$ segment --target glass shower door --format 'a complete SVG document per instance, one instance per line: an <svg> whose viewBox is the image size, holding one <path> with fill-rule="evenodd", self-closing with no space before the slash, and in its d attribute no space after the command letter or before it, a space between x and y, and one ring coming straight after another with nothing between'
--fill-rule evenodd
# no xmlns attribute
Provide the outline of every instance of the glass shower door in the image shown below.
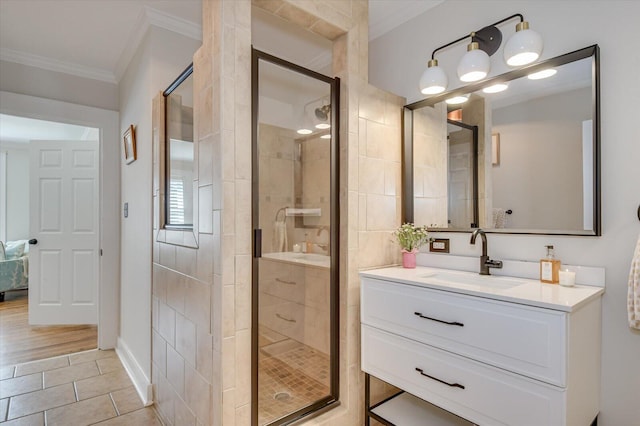
<svg viewBox="0 0 640 426"><path fill-rule="evenodd" d="M253 221L255 234L253 272L253 423L258 425L285 424L337 400L337 236L337 111L336 80L254 50L253 85L254 126L253 134Z"/></svg>

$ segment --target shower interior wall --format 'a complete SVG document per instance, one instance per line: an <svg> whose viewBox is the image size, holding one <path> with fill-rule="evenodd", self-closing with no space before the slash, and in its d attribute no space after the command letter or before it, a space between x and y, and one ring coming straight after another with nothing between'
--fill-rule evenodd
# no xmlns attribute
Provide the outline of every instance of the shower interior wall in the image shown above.
<svg viewBox="0 0 640 426"><path fill-rule="evenodd" d="M153 253L153 380L157 387L156 401L165 423L172 425L192 423L232 426L250 424L251 404L251 309L251 5L251 0L204 0L203 5L203 46L194 54L195 119L199 227L197 249L184 247L177 241L155 242ZM391 235L400 223L400 160L401 108L406 100L368 85L368 2L364 0L333 1L253 0L254 5L319 34L333 41L333 74L341 78L340 217L340 406L306 422L310 424L352 425L362 423L363 379L359 363L359 269L393 264L399 262L399 251ZM162 335L176 345L162 345Z"/></svg>

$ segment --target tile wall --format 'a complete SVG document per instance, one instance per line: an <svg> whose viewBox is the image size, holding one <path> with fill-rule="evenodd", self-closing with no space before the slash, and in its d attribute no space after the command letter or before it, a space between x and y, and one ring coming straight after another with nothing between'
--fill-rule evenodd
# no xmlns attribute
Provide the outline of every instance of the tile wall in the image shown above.
<svg viewBox="0 0 640 426"><path fill-rule="evenodd" d="M447 114L446 104L441 103L433 107L420 108L414 111L414 142L413 146L414 152L414 222L419 225L447 227L448 215L448 204L447 199L448 195L447 182L448 164L447 160L448 150L446 114Z"/></svg>
<svg viewBox="0 0 640 426"><path fill-rule="evenodd" d="M199 226L196 237L198 248L183 247L177 239L154 243L152 376L159 410L167 424L224 425L250 425L251 380L251 203L251 0L203 0L203 46L194 56L196 144ZM341 225L340 234L340 319L340 407L307 422L311 424L351 425L362 423L363 382L359 364L359 269L392 264L399 262L399 252L390 235L400 223L400 112L405 100L368 86L368 4L366 0L254 0L253 4L334 41L333 58L335 75L341 77L340 184ZM155 217L159 216L158 178L154 181Z"/></svg>

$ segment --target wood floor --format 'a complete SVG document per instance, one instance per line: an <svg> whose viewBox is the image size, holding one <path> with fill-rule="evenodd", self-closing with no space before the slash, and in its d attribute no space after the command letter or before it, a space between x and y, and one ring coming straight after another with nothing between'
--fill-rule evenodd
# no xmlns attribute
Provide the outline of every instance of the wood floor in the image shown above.
<svg viewBox="0 0 640 426"><path fill-rule="evenodd" d="M29 326L28 321L28 291L23 291L5 292L5 301L0 303L0 367L29 361L42 359L97 348L97 326L93 325L71 326Z"/></svg>

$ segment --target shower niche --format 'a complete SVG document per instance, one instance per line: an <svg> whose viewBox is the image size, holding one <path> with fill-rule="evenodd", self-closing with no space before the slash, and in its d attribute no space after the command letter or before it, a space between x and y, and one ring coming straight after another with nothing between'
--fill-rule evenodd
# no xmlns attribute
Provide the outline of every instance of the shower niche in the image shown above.
<svg viewBox="0 0 640 426"><path fill-rule="evenodd" d="M338 401L338 209L337 200L339 81L254 49L252 74L253 124L253 223L254 233L253 290L252 424L261 426L288 424Z"/></svg>

